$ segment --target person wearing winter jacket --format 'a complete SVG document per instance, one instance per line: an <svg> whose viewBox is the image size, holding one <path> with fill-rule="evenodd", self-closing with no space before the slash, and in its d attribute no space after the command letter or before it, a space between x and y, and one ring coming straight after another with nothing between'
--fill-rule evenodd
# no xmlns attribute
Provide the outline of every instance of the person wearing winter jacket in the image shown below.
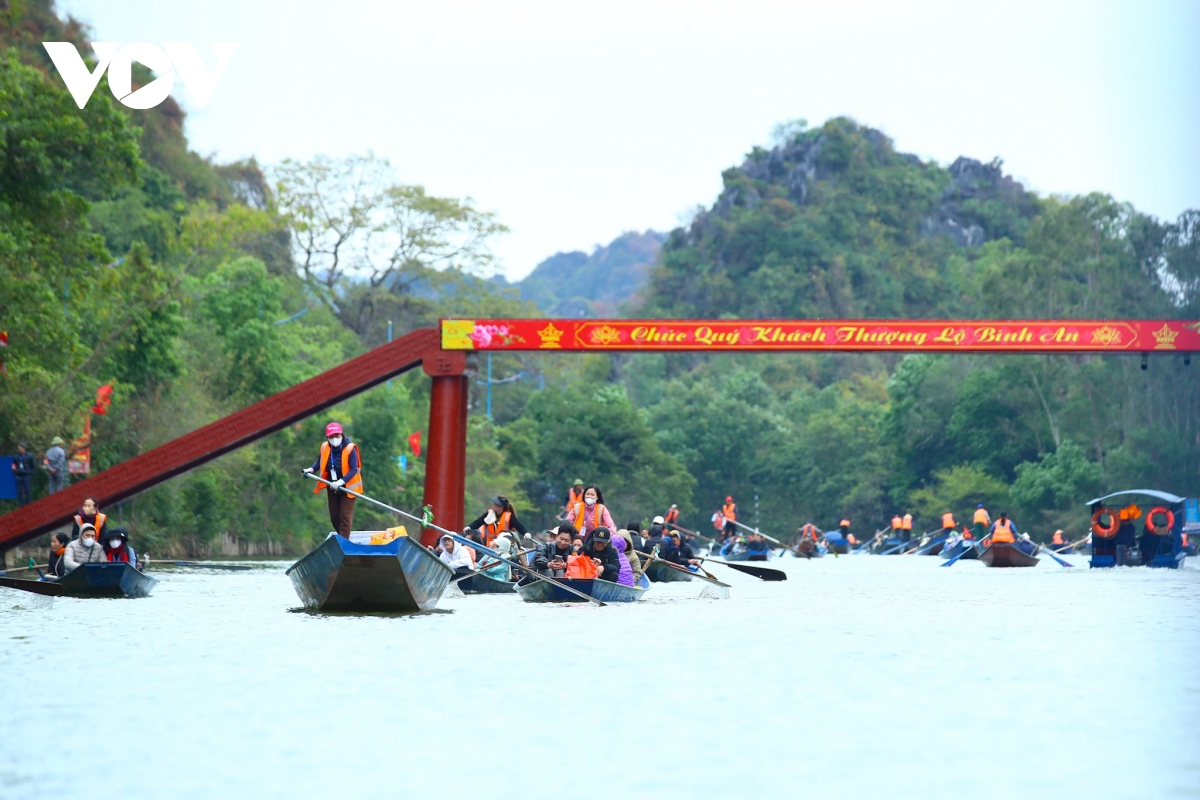
<svg viewBox="0 0 1200 800"><path fill-rule="evenodd" d="M618 550L612 545L612 533L607 527L601 526L594 529L585 540L582 553L591 558L597 569L597 577L612 582L618 582L621 568Z"/></svg>
<svg viewBox="0 0 1200 800"><path fill-rule="evenodd" d="M630 586L635 585L638 577L635 573L633 563L639 557L634 553L630 533L622 528L612 540L612 544L618 553L618 559L620 566L617 583Z"/></svg>
<svg viewBox="0 0 1200 800"><path fill-rule="evenodd" d="M564 526L555 531L554 538L538 549L533 558L534 569L540 573L548 576L560 578L566 575L567 557L574 554L572 543L573 530L568 526Z"/></svg>
<svg viewBox="0 0 1200 800"><path fill-rule="evenodd" d="M63 554L63 561L60 567L64 575L85 563L94 563L107 562L105 548L97 542L97 532L93 525L86 523L81 527L79 538L71 541L66 547Z"/></svg>

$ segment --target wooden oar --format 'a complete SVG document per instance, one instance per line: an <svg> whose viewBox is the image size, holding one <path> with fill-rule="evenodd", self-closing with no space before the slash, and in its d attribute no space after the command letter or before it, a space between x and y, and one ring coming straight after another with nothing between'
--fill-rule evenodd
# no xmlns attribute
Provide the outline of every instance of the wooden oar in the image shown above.
<svg viewBox="0 0 1200 800"><path fill-rule="evenodd" d="M4 587L48 596L58 596L63 593L64 587L56 582L0 577L0 587Z"/></svg>
<svg viewBox="0 0 1200 800"><path fill-rule="evenodd" d="M701 561L716 563L726 566L737 571L743 572L765 581L782 581L787 580L787 576L785 572L772 568L753 566L748 564L731 562L710 558L700 558Z"/></svg>
<svg viewBox="0 0 1200 800"><path fill-rule="evenodd" d="M562 582L541 574L521 564L503 558L498 552L470 540L449 530L433 524L432 519L432 509L427 505L425 510L427 518L423 519L360 493L347 490L343 487L339 490L348 496L359 498L434 530L452 538L456 542L508 564L523 573L537 580L548 582L595 605L602 607L606 604ZM311 472L304 472L305 475L327 486L332 486L332 483ZM419 545L419 541L413 540Z"/></svg>
<svg viewBox="0 0 1200 800"><path fill-rule="evenodd" d="M6 570L0 572L0 576L2 576L13 573L23 571L39 570L43 568L47 568L49 564L38 565L31 563L28 566L16 567ZM31 557L30 562L34 561Z"/></svg>
<svg viewBox="0 0 1200 800"><path fill-rule="evenodd" d="M711 583L724 588L731 588L729 584L724 583L707 574L699 574L691 571L686 568L651 554L643 553L639 551L634 551L637 555L647 557L651 562L658 561L673 569L683 572L694 578Z"/></svg>
<svg viewBox="0 0 1200 800"><path fill-rule="evenodd" d="M1036 556L1039 552L1043 552L1064 568L1069 568L1075 566L1060 558L1051 550L1044 547L1038 546L1032 555Z"/></svg>

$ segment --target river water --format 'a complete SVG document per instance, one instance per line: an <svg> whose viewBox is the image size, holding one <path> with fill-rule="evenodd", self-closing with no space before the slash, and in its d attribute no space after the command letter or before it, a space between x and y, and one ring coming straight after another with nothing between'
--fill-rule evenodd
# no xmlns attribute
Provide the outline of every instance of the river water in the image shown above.
<svg viewBox="0 0 1200 800"><path fill-rule="evenodd" d="M527 605L514 596L446 598L437 612L404 617L322 616L301 612L282 563L267 563L249 572L162 570L156 594L145 600L51 600L0 588L0 672L5 710L0 720L0 797L650 797L1200 797L1200 570L1123 570L1063 569L1045 559L1034 569L988 569L975 560L940 569L938 558L846 556L770 562L788 571L788 582L768 583L713 565L733 586L728 599L703 599L699 582L655 585L637 605L600 607Z"/></svg>

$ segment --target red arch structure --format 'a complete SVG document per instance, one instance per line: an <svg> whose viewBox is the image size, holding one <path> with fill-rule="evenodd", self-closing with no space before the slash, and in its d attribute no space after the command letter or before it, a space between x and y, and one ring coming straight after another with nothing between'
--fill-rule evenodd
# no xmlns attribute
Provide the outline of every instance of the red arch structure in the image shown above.
<svg viewBox="0 0 1200 800"><path fill-rule="evenodd" d="M1116 353L1200 353L1200 320L1011 320L993 321L917 320L492 320L443 320L438 328L419 329L295 386L13 512L0 516L0 550L24 542L67 522L86 497L95 497L102 507L111 505L305 418L420 365L432 379L424 500L435 509L439 525L457 531L463 526L468 385L467 354L471 351L652 351L869 352ZM432 543L431 531L423 532L425 543Z"/></svg>

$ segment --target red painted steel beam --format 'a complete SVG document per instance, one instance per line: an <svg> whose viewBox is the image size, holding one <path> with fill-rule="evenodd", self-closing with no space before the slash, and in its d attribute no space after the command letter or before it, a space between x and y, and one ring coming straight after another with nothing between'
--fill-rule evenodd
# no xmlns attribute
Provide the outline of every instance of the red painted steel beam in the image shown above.
<svg viewBox="0 0 1200 800"><path fill-rule="evenodd" d="M86 497L94 497L105 507L246 445L422 364L428 374L439 376L461 375L465 368L465 354L442 352L437 329L424 327L266 399L42 499L0 517L0 548L11 547L67 523ZM461 518L462 496L460 491L457 506ZM437 446L430 435L430 448ZM451 431L456 443L459 433Z"/></svg>

